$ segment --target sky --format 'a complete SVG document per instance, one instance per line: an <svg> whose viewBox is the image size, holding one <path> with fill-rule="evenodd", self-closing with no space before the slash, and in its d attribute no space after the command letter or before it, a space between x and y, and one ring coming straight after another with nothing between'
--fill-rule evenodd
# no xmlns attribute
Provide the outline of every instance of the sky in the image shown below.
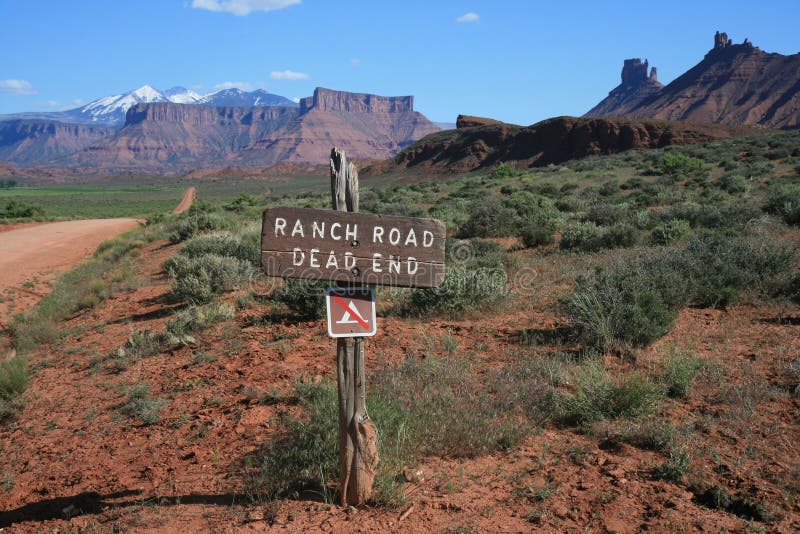
<svg viewBox="0 0 800 534"><path fill-rule="evenodd" d="M127 92L145 84L164 90L179 85L203 94L225 87L260 88L291 98L310 96L316 86L389 96L415 95L415 109L435 121L454 123L458 114L476 115L526 125L557 115L583 115L619 83L623 59L640 57L658 68L659 80L666 84L700 61L712 45L715 30L725 31L736 44L747 38L762 50L784 54L800 53L800 0L774 1L633 2L488 0L457 1L441 0L0 0L0 113L70 109L105 96Z"/></svg>

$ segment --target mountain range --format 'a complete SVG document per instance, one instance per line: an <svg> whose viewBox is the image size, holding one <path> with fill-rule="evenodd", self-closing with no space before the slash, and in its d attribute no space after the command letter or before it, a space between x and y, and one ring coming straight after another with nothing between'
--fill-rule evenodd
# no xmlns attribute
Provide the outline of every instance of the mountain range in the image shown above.
<svg viewBox="0 0 800 534"><path fill-rule="evenodd" d="M190 104L151 100L163 94L143 90L136 95L144 101L132 103L125 113L125 124L119 128L87 124L67 123L51 120L22 118L0 121L0 160L27 167L60 167L82 174L142 173L179 174L198 168L229 166L264 167L281 162L312 164L326 163L332 145L344 149L351 157L367 159L384 159L439 128L413 108L413 96L387 97L317 88L313 95L291 105L262 105L268 101L263 94L215 93L215 98L257 98L258 106L222 106L200 101ZM131 100L110 97L88 111L104 109L116 113Z"/></svg>
<svg viewBox="0 0 800 534"><path fill-rule="evenodd" d="M75 124L87 124L99 126L120 127L124 125L126 112L133 106L140 103L170 102L180 104L194 104L221 107L236 106L240 107L275 106L298 107L297 103L285 97L259 89L250 92L235 88L224 89L202 96L189 89L178 86L162 91L147 85L129 92L105 97L73 109L56 112L28 112L4 115L0 115L0 121L24 119L61 122Z"/></svg>
<svg viewBox="0 0 800 534"><path fill-rule="evenodd" d="M790 129L800 127L800 54L786 55L763 52L746 39L741 44L734 44L724 32L715 32L713 47L698 64L665 86L658 82L655 68L647 73L648 63L637 58L624 60L621 84L612 90L607 97L586 113L585 117L620 117L677 120L702 123L743 124L757 124L773 128Z"/></svg>

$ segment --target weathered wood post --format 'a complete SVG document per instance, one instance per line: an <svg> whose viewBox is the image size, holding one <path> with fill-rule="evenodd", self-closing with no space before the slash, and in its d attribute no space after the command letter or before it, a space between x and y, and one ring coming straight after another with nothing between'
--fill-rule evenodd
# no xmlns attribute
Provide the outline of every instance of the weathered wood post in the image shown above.
<svg viewBox="0 0 800 534"><path fill-rule="evenodd" d="M378 462L377 432L367 413L366 402L365 352L362 337L337 338L337 364L339 415L339 453L341 505L361 505L371 498L375 473ZM331 150L330 165L332 204L333 210L358 212L358 174L355 165L347 160L345 152L335 147Z"/></svg>

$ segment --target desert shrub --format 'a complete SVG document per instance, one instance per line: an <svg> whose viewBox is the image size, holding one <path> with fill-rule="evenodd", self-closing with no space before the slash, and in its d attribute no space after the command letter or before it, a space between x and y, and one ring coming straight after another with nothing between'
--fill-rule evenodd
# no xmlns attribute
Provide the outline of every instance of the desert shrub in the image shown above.
<svg viewBox="0 0 800 534"><path fill-rule="evenodd" d="M204 329L216 323L232 319L235 313L235 308L227 303L221 302L219 303L213 303L204 308L193 305L176 313L166 326L166 331L180 338L187 335Z"/></svg>
<svg viewBox="0 0 800 534"><path fill-rule="evenodd" d="M552 244L554 241L553 229L547 227L543 227L536 224L530 224L525 226L524 226L520 232L520 239L525 246L530 248L540 246Z"/></svg>
<svg viewBox="0 0 800 534"><path fill-rule="evenodd" d="M671 328L679 310L686 302L689 289L685 277L675 270L665 256L650 255L637 258L624 265L615 264L608 270L600 269L578 280L578 287L565 301L566 312L573 322L581 328L583 337L587 344L608 349L624 342L639 346L648 344L662 336Z"/></svg>
<svg viewBox="0 0 800 534"><path fill-rule="evenodd" d="M706 172L706 166L702 160L673 151L665 151L661 163L664 174L675 175L697 175Z"/></svg>
<svg viewBox="0 0 800 534"><path fill-rule="evenodd" d="M500 304L506 297L508 293L508 282L506 274L502 269L492 268L484 268L480 269L464 267L448 268L444 281L440 286L430 289L416 289L411 292L410 299L410 313L422 315L433 314L456 315L469 309L478 310L487 310Z"/></svg>
<svg viewBox="0 0 800 534"><path fill-rule="evenodd" d="M738 194L745 193L750 189L750 185L744 177L737 174L730 174L726 173L719 178L719 185L721 189L731 194Z"/></svg>
<svg viewBox="0 0 800 534"><path fill-rule="evenodd" d="M437 219L443 222L448 228L459 227L469 218L469 203L467 200L448 197L443 197L436 202L428 211L429 216Z"/></svg>
<svg viewBox="0 0 800 534"><path fill-rule="evenodd" d="M516 234L517 226L517 214L514 210L497 201L490 201L482 200L472 204L469 210L470 216L459 228L459 237L465 238L474 237L493 237L512 236Z"/></svg>
<svg viewBox="0 0 800 534"><path fill-rule="evenodd" d="M22 201L11 198L7 203L3 211L0 211L0 218L30 218L40 216L42 216L44 213L41 207Z"/></svg>
<svg viewBox="0 0 800 534"><path fill-rule="evenodd" d="M704 231L692 238L683 252L675 256L674 261L675 268L690 281L692 304L699 306L723 308L737 301L742 291L764 292L775 279L790 269L794 259L794 252L789 249L767 242L733 236L722 232Z"/></svg>
<svg viewBox="0 0 800 534"><path fill-rule="evenodd" d="M190 210L184 215L171 225L169 239L172 243L176 243L184 241L198 234L219 230L229 229L232 223L223 214L215 212L195 211Z"/></svg>
<svg viewBox="0 0 800 534"><path fill-rule="evenodd" d="M641 416L652 412L659 400L663 398L663 392L659 386L648 379L637 375L629 375L615 382L608 377L598 362L592 361L582 366L575 375L576 387L572 393L559 393L556 399L557 407L557 417L561 423L571 425L581 425L609 418Z"/></svg>
<svg viewBox="0 0 800 534"><path fill-rule="evenodd" d="M462 241L448 238L446 242L446 264L453 266L458 266L466 268L499 268L504 266L509 260L508 254L502 245L494 241L487 239L476 238Z"/></svg>
<svg viewBox="0 0 800 534"><path fill-rule="evenodd" d="M512 210L516 213L518 221L522 224L535 224L544 227L555 228L561 219L561 215L555 205L554 201L547 197L539 195L526 191L521 191L513 194L503 201L504 205Z"/></svg>
<svg viewBox="0 0 800 534"><path fill-rule="evenodd" d="M230 235L210 235L191 238L181 249L178 253L189 258L196 258L203 255L211 254L236 258L258 265L260 258L260 247L258 243L251 239L247 240Z"/></svg>
<svg viewBox="0 0 800 534"><path fill-rule="evenodd" d="M192 258L181 255L174 256L165 262L164 267L170 279L172 294L176 299L195 304L203 304L209 302L217 295L246 285L254 271L252 263L234 257L211 254L206 254Z"/></svg>
<svg viewBox="0 0 800 534"><path fill-rule="evenodd" d="M629 218L630 214L631 208L628 204L619 204L597 203L590 206L587 210L583 218L584 221L592 222L600 226L609 226L623 221Z"/></svg>
<svg viewBox="0 0 800 534"><path fill-rule="evenodd" d="M575 250L589 252L599 250L602 246L600 239L601 231L595 223L591 222L579 223L568 226L563 230L562 236L559 245L562 250Z"/></svg>
<svg viewBox="0 0 800 534"><path fill-rule="evenodd" d="M793 185L787 185L779 186L771 190L763 208L767 212L781 217L787 224L794 225L800 225L800 185Z"/></svg>
<svg viewBox="0 0 800 534"><path fill-rule="evenodd" d="M650 240L652 244L659 245L668 245L685 238L691 234L691 227L688 221L677 219L673 219L664 223L658 225L653 228L650 235Z"/></svg>
<svg viewBox="0 0 800 534"><path fill-rule="evenodd" d="M637 234L636 230L632 225L625 223L617 223L602 232L600 240L602 248L615 248L630 247L636 244L637 238Z"/></svg>
<svg viewBox="0 0 800 534"><path fill-rule="evenodd" d="M26 363L22 357L16 356L0 362L0 422L7 418L14 416L22 407L21 397L29 383L30 375Z"/></svg>
<svg viewBox="0 0 800 534"><path fill-rule="evenodd" d="M754 206L740 202L726 202L714 205L700 204L692 202L683 202L661 212L660 216L663 221L667 222L672 219L680 219L688 221L693 228L727 228L742 227L751 221L760 218L763 214Z"/></svg>
<svg viewBox="0 0 800 534"><path fill-rule="evenodd" d="M154 399L150 397L150 388L142 384L137 384L128 389L128 400L118 408L119 413L130 418L137 419L145 426L157 424L160 422L160 411L167 406L167 401L158 398Z"/></svg>
<svg viewBox="0 0 800 534"><path fill-rule="evenodd" d="M367 406L370 417L378 429L378 447L380 459L375 481L375 502L395 506L403 498L398 486L403 468L413 464L415 456L430 455L468 457L514 446L527 432L527 427L503 409L487 391L483 381L463 359L412 358L399 365L380 369L371 376ZM332 482L338 479L337 437L338 433L338 398L334 385L328 382L313 384L300 382L295 385L295 397L305 413L302 419L283 417L273 439L248 461L249 487L253 493L271 499L297 497L304 493L314 493L328 502L332 500Z"/></svg>
<svg viewBox="0 0 800 534"><path fill-rule="evenodd" d="M691 467L691 456L683 449L670 450L667 460L656 468L654 474L655 478L670 481L676 483L680 483Z"/></svg>
<svg viewBox="0 0 800 534"><path fill-rule="evenodd" d="M339 473L337 446L338 442L338 398L336 389L330 383L312 384L298 383L295 387L296 397L306 413L306 419L282 418L280 429L266 446L248 461L250 465L248 486L253 493L271 499L298 497L301 493L312 490L330 502L328 483L338 479Z"/></svg>
<svg viewBox="0 0 800 534"><path fill-rule="evenodd" d="M412 217L425 217L425 210L417 204L409 201L396 201L394 202L380 205L378 213L389 215Z"/></svg>
<svg viewBox="0 0 800 534"><path fill-rule="evenodd" d="M256 197L247 193L243 193L229 203L223 206L225 210L237 212L242 212L251 207L257 206L261 203Z"/></svg>
<svg viewBox="0 0 800 534"><path fill-rule="evenodd" d="M513 177L519 174L519 172L512 164L506 163L500 163L492 172L490 175L490 178L495 179L502 178Z"/></svg>
<svg viewBox="0 0 800 534"><path fill-rule="evenodd" d="M694 355L685 351L677 350L672 350L664 363L662 381L666 387L667 395L673 398L685 398L688 394L695 378L702 366L702 362Z"/></svg>
<svg viewBox="0 0 800 534"><path fill-rule="evenodd" d="M326 313L325 291L328 286L325 282L299 279L287 279L279 289L274 292L273 299L285 305L300 317L306 319L316 319L322 317Z"/></svg>
<svg viewBox="0 0 800 534"><path fill-rule="evenodd" d="M566 227L563 232L560 244L560 249L588 252L595 252L603 248L633 247L637 240L637 231L631 224L620 223L604 229L591 222L585 223L579 223Z"/></svg>

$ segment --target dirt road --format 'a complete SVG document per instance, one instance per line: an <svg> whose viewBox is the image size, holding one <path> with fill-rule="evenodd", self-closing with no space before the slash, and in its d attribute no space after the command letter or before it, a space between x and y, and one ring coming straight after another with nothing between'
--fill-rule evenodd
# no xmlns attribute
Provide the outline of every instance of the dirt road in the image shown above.
<svg viewBox="0 0 800 534"><path fill-rule="evenodd" d="M0 294L2 298L0 305L0 321L5 322L5 316L10 312L19 312L38 300L49 289L42 286L57 273L72 267L93 253L100 243L125 231L134 228L138 223L136 219L127 218L68 221L28 226L0 233Z"/></svg>
<svg viewBox="0 0 800 534"><path fill-rule="evenodd" d="M183 198L177 207L173 211L173 213L178 214L182 213L189 209L192 205L196 197L196 187L189 187L186 192Z"/></svg>

